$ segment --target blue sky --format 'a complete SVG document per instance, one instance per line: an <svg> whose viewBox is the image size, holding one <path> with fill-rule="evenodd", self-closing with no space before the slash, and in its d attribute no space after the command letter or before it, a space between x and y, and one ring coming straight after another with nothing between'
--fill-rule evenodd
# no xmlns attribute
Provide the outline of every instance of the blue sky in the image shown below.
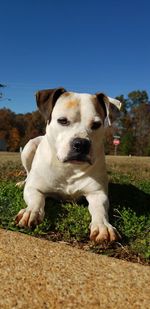
<svg viewBox="0 0 150 309"><path fill-rule="evenodd" d="M0 42L0 83L4 83L8 87L3 90L5 97L11 98L11 101L0 101L0 107L6 106L17 113L21 113L30 112L36 109L34 94L37 90L47 88L54 88L59 86L63 86L68 90L93 93L100 91L104 92L110 96L114 97L121 94L127 95L131 90L146 90L150 96L150 0L107 0L103 1L99 0L19 0L0 1Z"/></svg>

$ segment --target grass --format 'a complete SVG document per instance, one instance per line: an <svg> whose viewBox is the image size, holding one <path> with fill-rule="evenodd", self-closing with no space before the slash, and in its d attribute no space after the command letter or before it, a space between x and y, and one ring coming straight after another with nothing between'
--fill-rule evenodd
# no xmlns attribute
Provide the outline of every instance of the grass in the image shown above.
<svg viewBox="0 0 150 309"><path fill-rule="evenodd" d="M46 202L46 215L44 221L37 227L33 230L27 229L20 229L14 225L14 217L20 209L26 207L23 198L22 189L15 187L15 183L26 176L21 166L18 154L7 154L0 153L0 227L12 230L23 232L38 237L43 237L55 241L62 240L78 247L98 253L120 258L127 260L146 264L150 264L150 158L118 157L107 157L107 161L109 180L109 196L111 208L110 209L110 222L118 229L122 236L122 240L117 243L109 245L105 248L100 245L96 245L89 241L89 230L90 216L87 208L87 204L83 200L80 204L70 203L63 203L48 199Z"/></svg>

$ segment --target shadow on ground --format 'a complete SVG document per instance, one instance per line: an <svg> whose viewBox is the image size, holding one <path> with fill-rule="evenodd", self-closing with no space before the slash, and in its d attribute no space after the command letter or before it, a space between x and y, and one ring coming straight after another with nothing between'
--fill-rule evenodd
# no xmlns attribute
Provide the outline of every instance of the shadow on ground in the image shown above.
<svg viewBox="0 0 150 309"><path fill-rule="evenodd" d="M139 189L133 185L129 184L119 184L109 183L109 190L110 212L110 216L112 216L113 210L114 208L118 208L119 205L119 209L125 208L129 208L135 212L137 216L145 215L150 213L150 195ZM67 215L67 210L66 212L62 206L62 202L58 200L57 202L51 198L47 198L46 203L46 216L51 218L51 220L54 224L55 226L55 221L57 217L63 215L63 216ZM80 199L77 204L81 206L81 207L85 207L89 206L85 198Z"/></svg>
<svg viewBox="0 0 150 309"><path fill-rule="evenodd" d="M150 212L150 194L148 194L139 189L133 185L131 184L119 184L109 183L109 199L112 210L117 205L119 205L121 209L123 207L132 209L136 214L138 216L144 215Z"/></svg>

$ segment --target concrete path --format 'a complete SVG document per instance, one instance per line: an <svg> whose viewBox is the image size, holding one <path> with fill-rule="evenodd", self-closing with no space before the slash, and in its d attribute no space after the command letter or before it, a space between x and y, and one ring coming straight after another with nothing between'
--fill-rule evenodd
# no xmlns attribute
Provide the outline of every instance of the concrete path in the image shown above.
<svg viewBox="0 0 150 309"><path fill-rule="evenodd" d="M62 309L78 308L95 309L123 309L138 308L146 309L150 308L150 267L143 266L86 252L61 243L55 243L44 240L31 237L24 234L8 231L0 229L0 308L3 309Z"/></svg>

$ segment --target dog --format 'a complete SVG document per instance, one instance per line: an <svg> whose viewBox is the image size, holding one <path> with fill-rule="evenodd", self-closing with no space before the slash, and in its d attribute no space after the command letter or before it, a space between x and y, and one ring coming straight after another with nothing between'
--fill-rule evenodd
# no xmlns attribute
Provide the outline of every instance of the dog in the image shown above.
<svg viewBox="0 0 150 309"><path fill-rule="evenodd" d="M60 198L62 200L78 200L81 196L85 197L88 203L88 208L91 216L90 231L90 239L97 243L104 242L110 242L118 240L119 235L116 229L109 223L108 214L109 203L108 196L108 182L105 161L104 148L103 144L104 128L106 124L110 125L109 112L111 104L115 105L119 110L121 106L121 102L111 98L102 93L93 94L69 92L62 88L42 90L36 93L36 97L37 105L46 122L46 132L44 136L40 136L29 141L25 147L21 155L23 165L27 173L24 190L24 199L28 207L20 210L16 218L16 224L20 227L30 227L35 226L42 222L44 215L45 198L48 196Z"/></svg>

